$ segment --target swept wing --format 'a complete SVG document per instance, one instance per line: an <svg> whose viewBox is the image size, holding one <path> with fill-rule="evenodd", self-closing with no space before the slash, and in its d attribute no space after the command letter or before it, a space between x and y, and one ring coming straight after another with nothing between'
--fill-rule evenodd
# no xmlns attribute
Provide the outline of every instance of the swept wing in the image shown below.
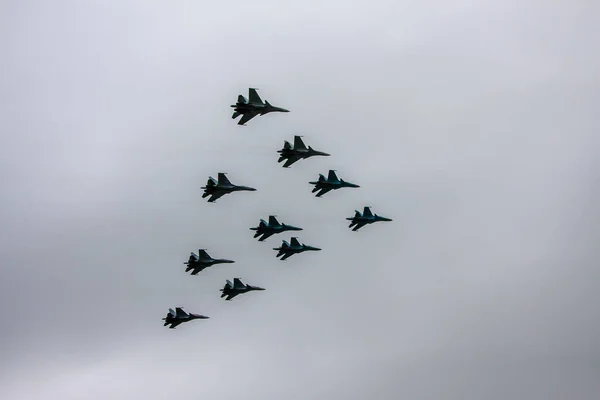
<svg viewBox="0 0 600 400"><path fill-rule="evenodd" d="M325 194L332 190L332 188L323 188L317 193L316 197L320 197Z"/></svg>
<svg viewBox="0 0 600 400"><path fill-rule="evenodd" d="M220 198L226 193L223 192L216 192L215 194L214 192L208 200L208 202L214 202Z"/></svg>
<svg viewBox="0 0 600 400"><path fill-rule="evenodd" d="M244 125L249 121L258 115L258 112L251 111L247 111L249 112L244 113L241 119L239 120L238 125Z"/></svg>
<svg viewBox="0 0 600 400"><path fill-rule="evenodd" d="M264 104L262 100L255 89L254 88L250 88L249 91L249 102L251 103L260 104Z"/></svg>
<svg viewBox="0 0 600 400"><path fill-rule="evenodd" d="M289 167L299 160L301 158L299 158L295 156L290 156L286 161L283 166L284 168L288 168Z"/></svg>
<svg viewBox="0 0 600 400"><path fill-rule="evenodd" d="M304 143L301 138L301 136L296 136L298 135L294 136L294 150L307 150L307 149Z"/></svg>

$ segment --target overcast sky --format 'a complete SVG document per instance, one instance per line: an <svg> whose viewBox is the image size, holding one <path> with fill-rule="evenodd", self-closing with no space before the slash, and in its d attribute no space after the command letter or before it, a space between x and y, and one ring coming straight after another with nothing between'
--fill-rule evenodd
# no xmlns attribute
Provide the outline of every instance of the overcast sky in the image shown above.
<svg viewBox="0 0 600 400"><path fill-rule="evenodd" d="M600 5L593 0L269 1L6 1L0 2L0 236L0 354L0 397L8 399L230 399L240 396L248 400L313 399L596 400L600 391L599 197ZM282 234L257 243L249 228L275 213L280 221L303 227L299 241L324 249L279 261L272 249L292 235ZM255 118L245 127L235 125L229 105L256 86L263 99L292 111ZM305 143L333 155L301 161L289 169L281 168L276 151L296 134L304 135ZM201 185L221 171L234 183L256 187L256 192L233 193L211 205L201 198ZM315 198L308 183L330 169L359 186ZM237 261L188 276L182 263L200 247L213 256ZM365 205L394 220L350 232L344 219ZM233 276L267 289L223 302L218 291ZM175 306L212 317L167 330L160 319Z"/></svg>

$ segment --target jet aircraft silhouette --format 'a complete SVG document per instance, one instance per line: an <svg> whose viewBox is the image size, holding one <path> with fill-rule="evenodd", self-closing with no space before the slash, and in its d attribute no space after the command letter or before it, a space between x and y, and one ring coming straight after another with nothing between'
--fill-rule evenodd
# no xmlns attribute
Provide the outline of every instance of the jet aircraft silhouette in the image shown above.
<svg viewBox="0 0 600 400"><path fill-rule="evenodd" d="M262 235L259 239L259 241L263 241L273 235L287 231L300 231L304 229L297 227L281 223L277 220L275 215L270 215L268 223L262 219L260 221L258 227L250 228L250 230L256 231L254 238Z"/></svg>
<svg viewBox="0 0 600 400"><path fill-rule="evenodd" d="M355 227L351 230L356 231L366 225L371 223L383 221L388 222L393 220L391 219L380 216L371 212L370 207L365 206L362 214L357 210L355 210L355 216L345 219L352 221L348 228Z"/></svg>
<svg viewBox="0 0 600 400"><path fill-rule="evenodd" d="M182 323L190 321L196 319L209 319L209 317L204 315L189 313L185 312L182 308L178 307L174 310L170 309L165 318L161 320L165 321L164 326L166 326L170 324L169 328L173 329Z"/></svg>
<svg viewBox="0 0 600 400"><path fill-rule="evenodd" d="M183 264L187 265L185 272L192 270L191 275L195 275L206 268L213 266L211 265L226 263L233 263L236 261L225 259L214 259L203 249L199 249L198 256L192 252L190 256L188 261Z"/></svg>
<svg viewBox="0 0 600 400"><path fill-rule="evenodd" d="M283 149L276 152L281 153L277 163L280 163L285 160L287 160L283 166L285 168L289 167L296 162L301 159L305 159L314 156L330 156L330 154L315 150L310 146L307 148L300 136L296 135L294 138L294 145L292 146L288 141L284 141L284 145Z"/></svg>
<svg viewBox="0 0 600 400"><path fill-rule="evenodd" d="M289 112L289 110L282 108L273 106L267 101L263 101L258 94L255 88L249 88L249 100L242 95L239 95L236 105L230 105L235 109L231 119L237 118L240 114L243 117L239 120L238 125L244 125L253 118L258 115L264 115L271 112Z"/></svg>
<svg viewBox="0 0 600 400"><path fill-rule="evenodd" d="M208 202L214 202L218 199L224 195L237 191L256 191L256 189L251 187L245 186L240 186L232 184L226 176L226 173L218 173L218 180L215 180L211 175L209 178L205 187L200 188L205 190L202 196L204 198L208 196L212 196L208 200Z"/></svg>
<svg viewBox="0 0 600 400"><path fill-rule="evenodd" d="M343 180L338 178L334 170L329 170L327 179L323 174L319 174L319 181L308 182L311 184L316 186L312 189L312 193L319 191L315 197L320 197L325 194L332 190L335 190L346 187L355 188L359 188L360 186Z"/></svg>
<svg viewBox="0 0 600 400"><path fill-rule="evenodd" d="M306 251L319 251L322 249L302 244L298 241L296 237L292 237L289 244L287 241L283 240L281 246L277 248L272 249L278 251L276 257L284 256L279 260L284 260L292 256L292 255L300 253Z"/></svg>
<svg viewBox="0 0 600 400"><path fill-rule="evenodd" d="M226 283L223 289L219 290L222 291L221 298L227 296L225 300L230 300L240 294L246 293L250 291L255 291L257 290L262 291L266 289L257 286L253 286L245 284L238 278L233 278L233 284L230 280L226 280Z"/></svg>

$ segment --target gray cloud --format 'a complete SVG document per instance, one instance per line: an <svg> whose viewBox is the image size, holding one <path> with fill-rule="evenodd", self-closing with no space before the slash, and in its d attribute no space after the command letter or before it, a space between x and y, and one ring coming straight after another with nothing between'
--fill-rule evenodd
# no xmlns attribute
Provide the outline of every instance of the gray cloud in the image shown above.
<svg viewBox="0 0 600 400"><path fill-rule="evenodd" d="M228 399L238 392L250 399L361 398L469 399L474 398L592 399L598 391L600 321L593 307L597 303L598 183L598 57L592 50L599 29L592 18L599 8L591 2L354 2L241 2L206 5L195 2L57 2L4 3L0 19L2 62L0 106L2 163L0 303L2 323L0 395L11 399L64 398L193 398ZM298 237L324 250L278 262L272 250L283 237L256 244L248 228L271 213L305 228ZM261 116L244 127L235 126L229 106L248 86L259 87L262 97L292 110L290 114ZM296 133L333 157L304 160L287 171L276 164L276 150ZM199 186L219 171L228 171L231 181L256 187L258 192L233 194L212 205L202 201ZM312 198L308 182L330 168L362 188L332 193L321 199ZM199 246L217 257L233 258L237 263L208 269L194 278L184 273L182 263ZM350 233L344 218L367 203L395 221ZM210 320L193 322L172 332L159 322L168 308L177 305L212 316ZM235 275L268 289L225 303L217 295L222 283Z"/></svg>

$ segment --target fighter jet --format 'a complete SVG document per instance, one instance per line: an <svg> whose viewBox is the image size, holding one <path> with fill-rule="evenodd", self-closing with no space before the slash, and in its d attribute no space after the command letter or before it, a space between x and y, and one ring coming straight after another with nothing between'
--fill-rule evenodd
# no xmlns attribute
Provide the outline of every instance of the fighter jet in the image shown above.
<svg viewBox="0 0 600 400"><path fill-rule="evenodd" d="M203 249L199 249L199 255L197 255L192 252L190 256L188 261L183 264L187 266L185 272L192 270L191 275L195 275L206 268L211 267L212 265L224 263L233 263L236 261L225 259L214 259L208 255L208 253Z"/></svg>
<svg viewBox="0 0 600 400"><path fill-rule="evenodd" d="M248 285L243 283L239 278L233 278L233 284L230 280L226 280L226 283L223 289L219 290L222 291L221 298L227 296L225 300L230 300L237 296L237 295L246 293L250 291L258 290L262 291L266 289L260 287Z"/></svg>
<svg viewBox="0 0 600 400"><path fill-rule="evenodd" d="M311 193L314 193L319 190L321 191L315 197L320 197L330 191L335 190L346 187L355 188L359 188L360 186L343 180L338 178L334 170L329 170L327 179L323 174L319 174L319 181L309 182L309 183L315 186Z"/></svg>
<svg viewBox="0 0 600 400"><path fill-rule="evenodd" d="M170 309L165 318L161 320L165 321L164 326L166 326L170 324L169 328L172 329L176 328L179 324L190 321L196 319L209 319L209 317L207 316L185 312L182 308L178 307L174 310Z"/></svg>
<svg viewBox="0 0 600 400"><path fill-rule="evenodd" d="M259 241L263 241L271 236L275 234L281 233L285 231L300 231L304 229L297 227L281 223L277 220L275 215L270 215L268 223L262 219L260 221L258 227L250 228L250 230L256 231L254 238L262 235L259 239Z"/></svg>
<svg viewBox="0 0 600 400"><path fill-rule="evenodd" d="M301 136L295 135L294 138L294 145L292 146L288 141L284 141L284 145L283 149L276 152L280 153L278 164L287 159L286 163L282 166L286 169L296 162L301 159L305 159L314 156L330 156L330 154L315 150L310 146L307 148L301 138Z"/></svg>
<svg viewBox="0 0 600 400"><path fill-rule="evenodd" d="M258 94L255 88L249 88L249 100L242 95L239 95L236 105L230 105L235 109L231 119L237 118L240 114L243 117L239 120L238 125L244 125L253 118L258 115L263 115L272 112L289 112L289 110L273 106L267 101L263 101Z"/></svg>
<svg viewBox="0 0 600 400"><path fill-rule="evenodd" d="M226 176L226 173L218 173L218 181L211 176L210 175L205 187L200 188L205 190L202 196L204 198L210 195L211 196L208 200L208 202L214 202L218 199L224 195L237 191L256 191L256 189L251 187L244 186L240 186L232 184Z"/></svg>
<svg viewBox="0 0 600 400"><path fill-rule="evenodd" d="M322 249L302 244L298 241L296 237L292 237L290 243L284 240L282 241L282 245L278 248L272 248L278 251L277 257L284 256L279 260L284 260L292 256L292 255L306 251L319 251Z"/></svg>
<svg viewBox="0 0 600 400"><path fill-rule="evenodd" d="M388 222L393 220L388 218L379 216L377 214L373 214L368 206L365 206L362 214L356 209L354 217L346 218L347 220L352 221L348 228L355 227L351 230L355 231L368 224L374 223L375 222L384 221Z"/></svg>

